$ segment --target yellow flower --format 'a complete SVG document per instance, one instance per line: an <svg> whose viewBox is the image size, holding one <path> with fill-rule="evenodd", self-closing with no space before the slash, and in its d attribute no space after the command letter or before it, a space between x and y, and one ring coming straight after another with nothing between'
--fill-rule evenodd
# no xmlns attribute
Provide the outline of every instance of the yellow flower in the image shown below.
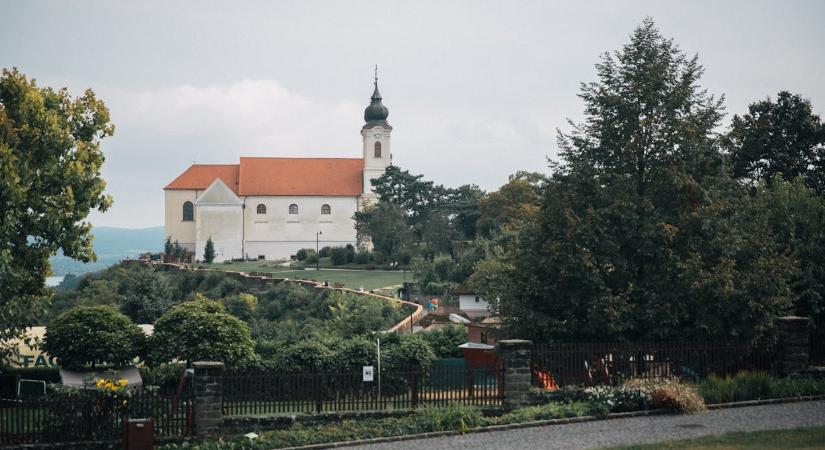
<svg viewBox="0 0 825 450"><path fill-rule="evenodd" d="M122 387L124 387L128 384L128 380L126 379L122 378L118 380L118 384Z"/></svg>

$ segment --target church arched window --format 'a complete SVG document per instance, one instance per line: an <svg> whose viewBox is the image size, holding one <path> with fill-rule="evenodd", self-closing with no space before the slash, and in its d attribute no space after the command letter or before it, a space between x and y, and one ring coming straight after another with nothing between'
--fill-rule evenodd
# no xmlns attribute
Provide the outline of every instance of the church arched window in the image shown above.
<svg viewBox="0 0 825 450"><path fill-rule="evenodd" d="M266 214L266 205L262 204L258 204L256 210L257 214L261 215Z"/></svg>
<svg viewBox="0 0 825 450"><path fill-rule="evenodd" d="M330 205L326 204L323 204L321 208L321 214L324 215L330 215L331 213L331 209Z"/></svg>
<svg viewBox="0 0 825 450"><path fill-rule="evenodd" d="M381 158L382 156L382 147L381 142L375 142L374 147L374 157L377 158Z"/></svg>
<svg viewBox="0 0 825 450"><path fill-rule="evenodd" d="M183 203L182 210L182 221L194 221L194 206L191 201L187 201Z"/></svg>
<svg viewBox="0 0 825 450"><path fill-rule="evenodd" d="M292 214L296 215L299 213L298 206L297 204L291 204L289 207L289 214L294 215Z"/></svg>

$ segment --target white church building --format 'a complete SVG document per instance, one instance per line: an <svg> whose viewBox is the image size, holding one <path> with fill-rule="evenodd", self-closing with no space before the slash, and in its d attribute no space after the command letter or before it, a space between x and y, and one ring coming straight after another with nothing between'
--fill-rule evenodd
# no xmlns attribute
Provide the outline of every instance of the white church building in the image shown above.
<svg viewBox="0 0 825 450"><path fill-rule="evenodd" d="M392 128L387 122L388 110L383 104L376 77L374 92L364 114L365 124L362 128L363 158L241 157L238 164L217 165L193 164L165 187L165 231L167 236L195 254L195 259L202 260L207 240L211 238L214 244L217 261L244 258L273 260L288 258L302 248L315 248L317 238L322 246L357 245L353 215L364 203L376 199L369 180L379 177L391 163L390 137Z"/></svg>

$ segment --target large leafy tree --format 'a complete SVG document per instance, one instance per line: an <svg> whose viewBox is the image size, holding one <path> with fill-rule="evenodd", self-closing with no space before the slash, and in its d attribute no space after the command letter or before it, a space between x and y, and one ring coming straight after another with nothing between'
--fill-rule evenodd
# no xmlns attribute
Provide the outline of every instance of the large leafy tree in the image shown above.
<svg viewBox="0 0 825 450"><path fill-rule="evenodd" d="M777 174L789 181L801 176L808 186L817 190L821 194L825 194L825 125L817 115L813 113L810 101L800 96L782 90L777 96L775 101L769 98L751 104L748 109L748 113L742 116L734 115L730 132L725 137L725 146L729 150L734 175L754 183L760 181L770 184Z"/></svg>
<svg viewBox="0 0 825 450"><path fill-rule="evenodd" d="M727 178L713 133L722 115L721 103L698 85L703 70L695 57L688 57L669 39L663 37L651 19L647 19L630 35L630 42L619 51L605 55L597 67L598 81L581 85L586 121L572 125L572 133L560 133L561 160L553 165L557 171L541 192L541 214L522 228L514 251L483 270L505 270L511 290L491 293L501 295L500 308L514 333L539 339L644 339L727 336L754 340L769 331L773 317L789 308L788 287L784 281L791 262L777 253L764 224L753 217L754 206L736 182Z"/></svg>
<svg viewBox="0 0 825 450"><path fill-rule="evenodd" d="M60 315L48 325L43 345L44 350L57 358L60 365L65 368L81 368L87 365L94 366L101 363L120 365L128 364L143 351L145 336L139 327L112 306L82 306L71 309Z"/></svg>
<svg viewBox="0 0 825 450"><path fill-rule="evenodd" d="M194 300L174 306L156 322L153 335L150 341L150 358L157 363L169 362L175 359L190 362L201 360L223 361L229 367L242 365L254 359L253 345L247 324L226 312L223 304L199 297Z"/></svg>
<svg viewBox="0 0 825 450"><path fill-rule="evenodd" d="M375 251L376 257L380 262L397 262L401 260L404 253L408 251L413 239L412 231L407 222L404 211L398 206L388 202L381 201L376 204L367 205L363 210L355 213L356 229L360 241L371 241Z"/></svg>
<svg viewBox="0 0 825 450"><path fill-rule="evenodd" d="M100 148L100 140L114 132L106 106L90 89L78 98L72 98L65 89L42 88L17 70L4 69L0 78L0 293L0 342L20 334L21 329L31 324L42 309L48 291L43 285L50 272L48 258L60 249L66 256L86 262L95 260L90 232L91 225L85 220L91 209L106 211L112 200L104 193L105 183L99 174L105 158ZM0 346L0 353L10 350Z"/></svg>

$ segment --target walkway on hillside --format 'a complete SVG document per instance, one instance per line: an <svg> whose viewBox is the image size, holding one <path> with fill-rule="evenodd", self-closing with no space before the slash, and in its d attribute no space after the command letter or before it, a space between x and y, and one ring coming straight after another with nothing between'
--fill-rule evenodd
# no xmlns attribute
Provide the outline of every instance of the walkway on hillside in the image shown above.
<svg viewBox="0 0 825 450"><path fill-rule="evenodd" d="M806 427L825 425L825 401L816 401L724 409L693 415L665 415L607 420L483 433L473 433L465 435L387 443L360 447L371 450L444 449L498 450L503 449L587 449L658 442L739 432Z"/></svg>

